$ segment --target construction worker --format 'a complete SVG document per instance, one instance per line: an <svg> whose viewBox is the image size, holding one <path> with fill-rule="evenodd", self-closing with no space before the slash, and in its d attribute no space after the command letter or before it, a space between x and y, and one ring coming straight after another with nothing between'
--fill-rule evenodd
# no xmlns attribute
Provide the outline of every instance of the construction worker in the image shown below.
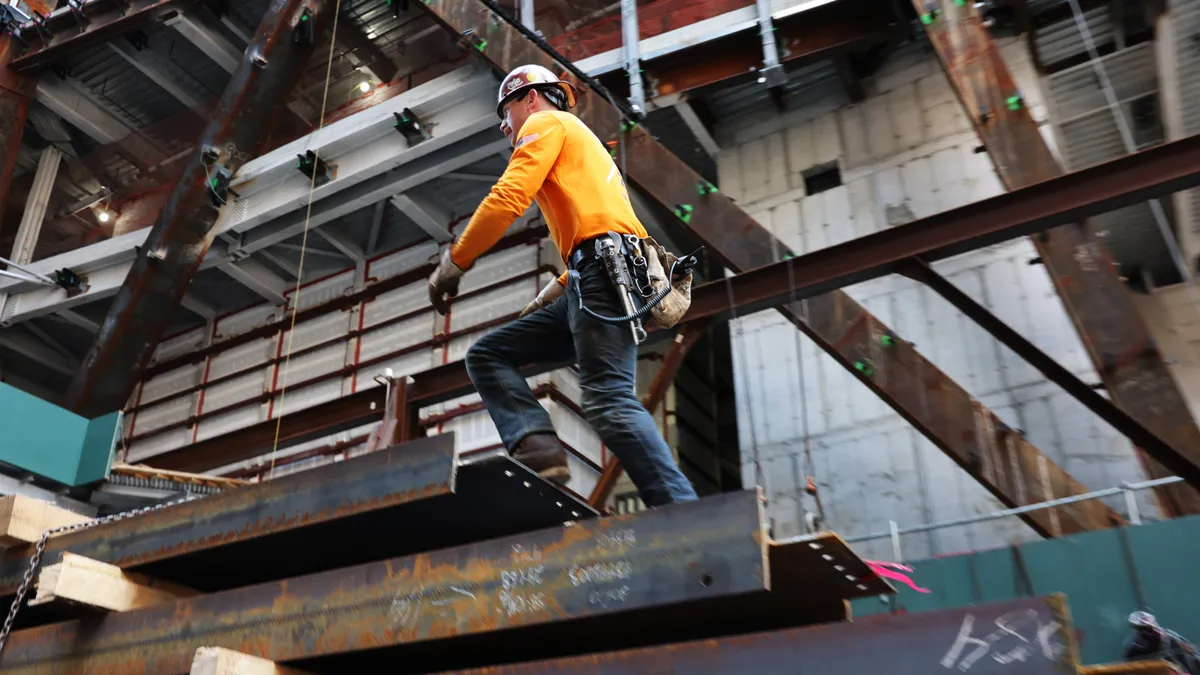
<svg viewBox="0 0 1200 675"><path fill-rule="evenodd" d="M546 479L563 486L571 477L566 455L546 411L535 398L518 368L536 362L579 362L583 414L635 483L645 504L650 507L697 499L694 489L678 468L650 413L641 405L634 392L637 345L628 324L606 323L584 313L574 283L568 288L566 273L547 284L516 320L479 339L466 353L467 370L511 456ZM500 84L497 109L502 131L514 148L508 167L475 212L461 236L445 250L429 282L431 301L441 315L448 313L447 298L456 295L460 278L536 200L548 226L549 234L567 266L578 273L578 287L591 310L622 317L626 312L601 260L596 257L594 241L610 231L645 238L649 235L634 213L621 173L604 145L592 131L568 110L576 105L576 89L542 66L528 65L514 69Z"/></svg>

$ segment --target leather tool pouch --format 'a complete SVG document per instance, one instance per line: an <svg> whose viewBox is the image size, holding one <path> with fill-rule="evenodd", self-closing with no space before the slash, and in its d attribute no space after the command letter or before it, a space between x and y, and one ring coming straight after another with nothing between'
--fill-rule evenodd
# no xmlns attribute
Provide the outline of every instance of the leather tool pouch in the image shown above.
<svg viewBox="0 0 1200 675"><path fill-rule="evenodd" d="M664 329L672 328L683 318L690 306L693 274L690 268L673 282L669 277L671 267L678 257L669 252L650 236L642 241L646 257L647 273L654 297L670 285L672 290L655 306L651 309L649 321L653 326Z"/></svg>

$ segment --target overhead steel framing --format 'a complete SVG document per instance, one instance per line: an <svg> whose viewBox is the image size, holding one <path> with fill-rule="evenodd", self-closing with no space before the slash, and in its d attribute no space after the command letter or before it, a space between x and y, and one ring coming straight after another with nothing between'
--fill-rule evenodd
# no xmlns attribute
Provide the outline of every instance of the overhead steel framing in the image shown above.
<svg viewBox="0 0 1200 675"><path fill-rule="evenodd" d="M790 307L780 309L787 318L1007 505L1014 505L1082 492L1081 485L917 352L841 290L808 300L804 317ZM596 91L584 91L575 113L602 139L620 140L628 179L641 193L677 215L695 239L703 242L724 265L738 272L773 263L791 254L787 247L725 195L707 190L701 177L642 128L630 129L616 106ZM440 21L502 72L525 63L537 63L559 71L572 65L555 61L544 44L524 33L489 0L431 0L425 5ZM1044 536L1107 526L1105 514L1095 513L1093 519L1071 520L1066 530L1060 520L1044 514L1026 520ZM881 350L878 340L881 334L892 335L899 348Z"/></svg>
<svg viewBox="0 0 1200 675"><path fill-rule="evenodd" d="M1047 231L1032 240L1112 400L1177 450L1178 456L1168 465L1160 453L1143 447L1141 455L1151 478L1168 477L1184 459L1193 478L1200 469L1200 433L1189 406L1163 360L1104 242L1083 222ZM975 5L944 1L913 0L918 13L938 12L923 24L966 113L994 161L999 177L1009 190L1022 188L1064 174L1045 142ZM1200 513L1200 493L1195 482L1155 489L1161 507L1169 515Z"/></svg>

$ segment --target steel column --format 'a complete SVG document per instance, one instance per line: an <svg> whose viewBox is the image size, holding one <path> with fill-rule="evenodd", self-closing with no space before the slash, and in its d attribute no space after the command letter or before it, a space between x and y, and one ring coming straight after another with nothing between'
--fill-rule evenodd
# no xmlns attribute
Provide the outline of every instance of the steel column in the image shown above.
<svg viewBox="0 0 1200 675"><path fill-rule="evenodd" d="M328 0L283 0L272 4L216 108L211 122L193 151L193 155L137 257L81 370L69 387L66 400L71 410L90 418L115 410L126 402L212 242L219 209L214 204L214 193L209 184L217 162L232 175L246 159L259 153L288 96L333 17ZM301 18L302 11L313 11L317 41L295 45L290 33Z"/></svg>
<svg viewBox="0 0 1200 675"><path fill-rule="evenodd" d="M1034 236L1033 242L1113 401L1180 452L1178 456L1163 455L1161 449L1144 448L1140 453L1151 479L1170 476L1169 463L1185 458L1194 477L1200 470L1200 430L1118 273L1117 267L1106 247L1085 221ZM1009 190L1018 189L1058 176L1064 173L1047 146L999 52L973 6L940 1L913 0L918 13L925 14L933 5L939 13L926 22L926 30L963 106L993 160L1000 178ZM1193 484L1169 486L1155 490L1162 508L1169 515L1200 513L1200 493Z"/></svg>
<svg viewBox="0 0 1200 675"><path fill-rule="evenodd" d="M875 355L879 367L864 370L859 364L877 351L876 339L882 334L895 334L845 293L838 291L810 300L806 319L790 308L780 310L799 328L984 485L1006 505L1019 505L1084 492L1082 486L1025 440L1012 438L1002 421L908 345ZM721 192L697 195L702 177L640 127L623 138L627 177L641 192L671 211L693 206L685 224L723 264L737 272L762 266L789 255L788 248ZM539 63L557 71L563 68L545 50L506 21L480 9L481 3L499 9L491 0L432 0L425 6L457 34L463 36L502 71L523 63ZM622 134L619 111L601 96L585 91L575 112L600 138L616 138ZM1105 527L1109 521L1101 510L1080 511L1061 529L1042 514L1026 520L1045 536ZM995 473L1000 465L1017 468L1017 475ZM1050 467L1051 476L1044 474L1041 467ZM902 360L884 364L884 358Z"/></svg>
<svg viewBox="0 0 1200 675"><path fill-rule="evenodd" d="M63 152L53 146L49 146L42 150L32 186L28 195L11 257L13 262L22 265L32 262L50 198L52 194Z"/></svg>
<svg viewBox="0 0 1200 675"><path fill-rule="evenodd" d="M624 66L629 86L629 100L635 111L641 112L646 109L645 101L646 95L641 74L641 66L639 52L639 26L637 12L637 0L621 0L622 45L623 51Z"/></svg>
<svg viewBox="0 0 1200 675"><path fill-rule="evenodd" d="M1065 597L1058 595L913 614L870 616L845 623L661 646L451 673L441 675L543 675L568 672L578 675L658 675L666 673L703 673L707 675L825 675L833 673L886 673L890 675L921 675L951 669L979 675L1007 675L1018 661L1022 675L1059 675L1076 672L1074 633Z"/></svg>
<svg viewBox="0 0 1200 675"><path fill-rule="evenodd" d="M7 675L73 675L88 672L136 672L142 675L175 675L188 672L191 656L200 646L220 646L282 662L372 650L362 657L383 657L386 673L429 672L434 662L456 667L586 651L600 644L628 642L680 629L672 620L639 629L633 620L676 605L682 610L709 607L707 623L715 623L714 608L735 609L736 603L769 598L765 527L758 493L749 490L623 517L589 520L501 539L365 564L278 582L236 589L94 620L70 621L13 633L0 664ZM823 588L810 593L810 599L841 603L830 595L841 591ZM341 664L330 672L380 672L374 668ZM793 625L803 622L803 607L792 603Z"/></svg>
<svg viewBox="0 0 1200 675"><path fill-rule="evenodd" d="M3 158L0 162L0 216L4 213L18 158L31 101L35 94L35 82L12 71L11 64L19 47L10 35L0 35L0 151Z"/></svg>

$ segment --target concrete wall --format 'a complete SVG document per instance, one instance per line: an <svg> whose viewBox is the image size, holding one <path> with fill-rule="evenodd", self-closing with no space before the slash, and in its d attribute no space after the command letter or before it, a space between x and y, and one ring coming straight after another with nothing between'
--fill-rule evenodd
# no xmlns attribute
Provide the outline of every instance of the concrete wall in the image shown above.
<svg viewBox="0 0 1200 675"><path fill-rule="evenodd" d="M939 64L915 48L895 57L867 84L868 100L845 107L837 90L814 90L811 106L785 114L757 113L720 130L719 186L796 251L811 251L997 194L1003 190L987 154L976 152L978 141ZM829 526L845 536L887 530L889 519L906 526L1001 510L1002 505L846 371L772 311L739 319L732 330L744 483L752 485L761 466L777 537L801 533L804 513L815 505L803 492L805 476L814 476ZM1090 488L1099 489L1144 476L1128 442L929 290L904 278L889 277L845 289L997 414ZM1089 383L1098 380L1043 267L1028 263L1037 255L1028 240L1017 240L935 264L935 268ZM1016 518L904 537L905 559L997 546L1036 535ZM1002 48L1037 121L1045 122L1045 105L1022 43L1009 42ZM832 161L841 169L843 186L807 197L804 190L804 171ZM887 540L860 547L864 555L891 558ZM1049 127L1043 123L1043 136L1052 141Z"/></svg>

